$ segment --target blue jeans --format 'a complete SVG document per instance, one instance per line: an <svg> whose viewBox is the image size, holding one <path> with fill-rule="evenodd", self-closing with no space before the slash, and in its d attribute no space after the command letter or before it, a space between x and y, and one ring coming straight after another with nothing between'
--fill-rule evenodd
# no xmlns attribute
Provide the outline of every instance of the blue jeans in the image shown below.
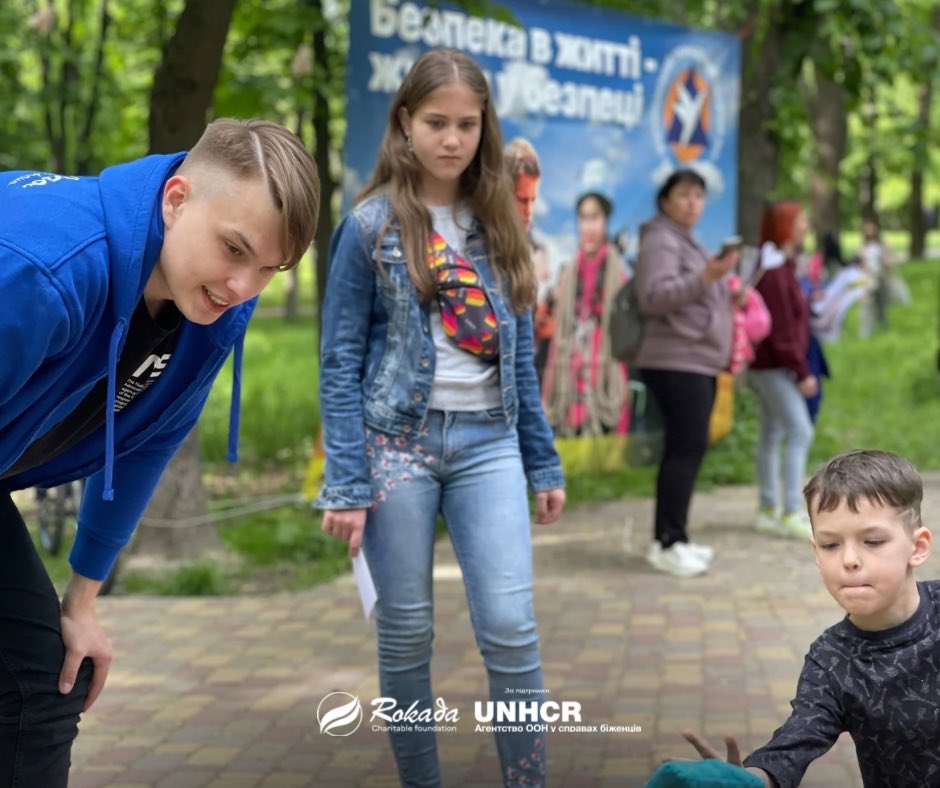
<svg viewBox="0 0 940 788"><path fill-rule="evenodd" d="M780 462L780 445L785 438L786 444L783 454L782 476L783 488L783 513L788 514L800 510L803 505L802 490L807 460L814 435L814 431L806 401L797 386L792 372L782 369L749 370L749 383L758 396L760 407L760 434L757 446L756 465L760 495L760 506L775 509L778 499L777 484L781 475Z"/></svg>
<svg viewBox="0 0 940 788"><path fill-rule="evenodd" d="M71 746L77 734L80 713L89 689L93 670L91 660L83 660L75 687L67 696L59 694L58 681L65 654L60 625L60 608L57 594L34 547L26 527L7 491L0 487L0 786L18 788L65 788L68 781Z"/></svg>
<svg viewBox="0 0 940 788"><path fill-rule="evenodd" d="M471 620L488 675L491 701L517 700L544 687L533 611L530 524L526 486L516 430L508 427L501 409L476 412L430 412L424 427L413 437L406 439L367 429L366 447L375 502L365 525L364 548L378 594L376 610L380 686L383 696L395 699L403 711L416 701L418 709L436 709L429 682L433 632L432 571L437 516L443 515L463 574ZM496 741L505 786L544 785L545 761L544 733L497 732ZM441 783L434 731L388 731L403 786L437 786ZM535 692L528 699L542 700Z"/></svg>

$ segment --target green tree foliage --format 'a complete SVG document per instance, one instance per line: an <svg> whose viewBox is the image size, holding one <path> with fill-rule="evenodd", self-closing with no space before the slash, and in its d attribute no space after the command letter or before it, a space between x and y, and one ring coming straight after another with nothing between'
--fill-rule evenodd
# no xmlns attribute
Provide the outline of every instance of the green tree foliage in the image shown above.
<svg viewBox="0 0 940 788"><path fill-rule="evenodd" d="M147 96L163 43L181 3L174 0L52 0L37 3L26 0L6 0L0 6L0 73L4 87L0 95L0 166L48 168L67 172L96 172L111 163L143 154L146 150Z"/></svg>

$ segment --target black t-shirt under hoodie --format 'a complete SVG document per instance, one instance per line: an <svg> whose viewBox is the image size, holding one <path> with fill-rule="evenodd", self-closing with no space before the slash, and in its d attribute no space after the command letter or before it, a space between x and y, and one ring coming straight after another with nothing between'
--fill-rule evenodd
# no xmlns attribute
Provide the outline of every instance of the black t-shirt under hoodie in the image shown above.
<svg viewBox="0 0 940 788"><path fill-rule="evenodd" d="M119 413L157 381L171 359L182 320L180 312L172 302L166 304L156 318L152 317L142 297L132 316L127 337L117 364L116 380L120 382L114 404L115 415ZM107 388L107 377L97 382L91 391L69 415L33 443L0 478L10 477L40 465L67 451L105 423Z"/></svg>

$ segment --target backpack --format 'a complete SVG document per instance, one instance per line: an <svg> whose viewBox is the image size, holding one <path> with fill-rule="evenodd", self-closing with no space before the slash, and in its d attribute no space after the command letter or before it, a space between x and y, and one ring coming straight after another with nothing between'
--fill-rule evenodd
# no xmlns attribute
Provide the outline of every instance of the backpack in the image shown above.
<svg viewBox="0 0 940 788"><path fill-rule="evenodd" d="M640 311L634 283L635 279L631 278L617 292L612 305L609 324L611 351L612 356L622 362L629 364L633 363L641 347L644 335L645 321Z"/></svg>

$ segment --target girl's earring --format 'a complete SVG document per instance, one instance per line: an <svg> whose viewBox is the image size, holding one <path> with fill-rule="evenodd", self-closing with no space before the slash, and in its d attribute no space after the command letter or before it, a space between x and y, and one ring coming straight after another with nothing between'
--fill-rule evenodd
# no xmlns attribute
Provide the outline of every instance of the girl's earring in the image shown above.
<svg viewBox="0 0 940 788"><path fill-rule="evenodd" d="M410 134L406 136L406 145L409 152L413 154L414 150L413 139Z"/></svg>

